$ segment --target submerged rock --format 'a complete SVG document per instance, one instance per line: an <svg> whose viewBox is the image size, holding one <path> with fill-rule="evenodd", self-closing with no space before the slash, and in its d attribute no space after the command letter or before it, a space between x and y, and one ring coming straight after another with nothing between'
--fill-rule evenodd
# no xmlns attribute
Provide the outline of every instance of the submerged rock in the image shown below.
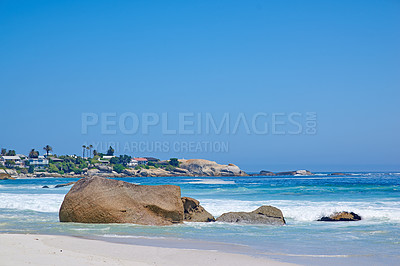
<svg viewBox="0 0 400 266"><path fill-rule="evenodd" d="M361 216L358 215L353 212L348 212L342 211L344 212L338 212L334 213L328 217L323 217L318 220L319 221L357 221L361 220Z"/></svg>
<svg viewBox="0 0 400 266"><path fill-rule="evenodd" d="M334 176L342 176L347 174L343 173L337 172L339 173L332 173L329 175Z"/></svg>
<svg viewBox="0 0 400 266"><path fill-rule="evenodd" d="M61 222L102 223L130 223L146 225L169 225L175 223L182 223L184 216L184 210L181 195L180 187L171 185L150 186L148 185L137 185L121 181L108 179L100 177L89 177L78 180L65 197L59 212L59 218Z"/></svg>
<svg viewBox="0 0 400 266"><path fill-rule="evenodd" d="M276 173L277 176L288 175L313 175L310 171L306 170L298 170L294 171L282 172Z"/></svg>
<svg viewBox="0 0 400 266"><path fill-rule="evenodd" d="M49 186L45 185L46 186L42 186L42 188L49 188Z"/></svg>
<svg viewBox="0 0 400 266"><path fill-rule="evenodd" d="M278 208L271 206L266 206L264 205L255 210L251 212L231 212L222 214L221 216L217 218L217 221L222 222L234 223L253 224L260 224L279 225L283 225L286 223L282 213Z"/></svg>
<svg viewBox="0 0 400 266"><path fill-rule="evenodd" d="M184 220L190 222L211 222L215 221L215 218L200 205L199 201L196 200L192 198L187 197L183 197L182 200L184 208Z"/></svg>
<svg viewBox="0 0 400 266"><path fill-rule="evenodd" d="M55 188L58 188L67 186L75 184L77 182L68 182L70 183L60 184L56 185Z"/></svg>

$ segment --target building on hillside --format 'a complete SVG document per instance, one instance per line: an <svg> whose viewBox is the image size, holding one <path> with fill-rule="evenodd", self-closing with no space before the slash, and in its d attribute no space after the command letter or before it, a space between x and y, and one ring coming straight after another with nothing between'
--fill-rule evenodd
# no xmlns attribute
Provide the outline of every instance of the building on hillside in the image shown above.
<svg viewBox="0 0 400 266"><path fill-rule="evenodd" d="M160 161L159 159L152 157L142 157L146 159L147 159L148 162L151 162L156 163Z"/></svg>
<svg viewBox="0 0 400 266"><path fill-rule="evenodd" d="M16 156L20 157L21 160L25 160L29 157L28 156L21 154L16 154Z"/></svg>
<svg viewBox="0 0 400 266"><path fill-rule="evenodd" d="M117 156L112 156L106 155L102 157L102 159L109 160L112 158L116 157Z"/></svg>
<svg viewBox="0 0 400 266"><path fill-rule="evenodd" d="M138 162L138 165L147 165L148 161L146 158L132 158Z"/></svg>
<svg viewBox="0 0 400 266"><path fill-rule="evenodd" d="M0 164L4 166L21 167L25 166L24 165L24 164L20 157L15 155L16 156L0 156Z"/></svg>
<svg viewBox="0 0 400 266"><path fill-rule="evenodd" d="M64 160L59 158L53 157L49 157L46 159L48 159L54 162L54 163L59 162L63 162Z"/></svg>
<svg viewBox="0 0 400 266"><path fill-rule="evenodd" d="M138 161L133 158L131 160L127 165L128 167L133 168L137 166L138 165Z"/></svg>
<svg viewBox="0 0 400 266"><path fill-rule="evenodd" d="M42 169L46 168L49 164L49 160L43 156L39 156L38 158L29 158L28 161L29 161L29 165L33 165L35 169Z"/></svg>

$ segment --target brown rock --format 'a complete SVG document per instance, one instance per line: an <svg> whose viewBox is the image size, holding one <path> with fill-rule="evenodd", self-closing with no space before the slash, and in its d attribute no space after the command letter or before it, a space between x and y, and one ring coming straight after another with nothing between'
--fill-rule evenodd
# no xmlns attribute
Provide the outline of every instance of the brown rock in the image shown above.
<svg viewBox="0 0 400 266"><path fill-rule="evenodd" d="M184 220L190 222L211 222L215 221L215 218L200 205L199 201L196 200L192 198L187 197L183 197L182 200L184 208Z"/></svg>
<svg viewBox="0 0 400 266"><path fill-rule="evenodd" d="M10 177L12 176L7 173L0 173L0 180L8 180L9 179L13 180L16 178Z"/></svg>
<svg viewBox="0 0 400 266"><path fill-rule="evenodd" d="M187 160L181 159L180 162L180 168L188 170L192 175L197 176L247 176L247 174L234 164L224 165L217 164L216 162L202 159L191 159Z"/></svg>
<svg viewBox="0 0 400 266"><path fill-rule="evenodd" d="M175 223L183 222L184 212L180 189L178 186L166 185L156 186L140 185L136 185L122 181L113 180L100 177L89 177L78 180L65 197L59 212L59 218L61 222L102 223L130 223L148 225L169 225Z"/></svg>
<svg viewBox="0 0 400 266"><path fill-rule="evenodd" d="M262 206L257 209L251 212L231 212L222 214L221 216L217 218L217 221L222 222L232 223L255 224L283 225L285 224L285 220L282 213L278 208L271 206Z"/></svg>
<svg viewBox="0 0 400 266"><path fill-rule="evenodd" d="M338 212L334 213L328 217L323 217L318 220L319 221L357 221L361 220L361 217L353 212L348 212L342 211L344 212Z"/></svg>

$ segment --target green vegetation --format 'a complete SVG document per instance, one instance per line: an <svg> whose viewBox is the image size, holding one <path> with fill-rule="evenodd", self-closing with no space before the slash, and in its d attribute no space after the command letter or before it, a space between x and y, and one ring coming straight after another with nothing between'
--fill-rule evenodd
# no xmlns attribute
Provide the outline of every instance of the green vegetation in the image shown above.
<svg viewBox="0 0 400 266"><path fill-rule="evenodd" d="M122 164L116 164L113 166L113 170L117 172L118 173L122 173L125 168Z"/></svg>
<svg viewBox="0 0 400 266"><path fill-rule="evenodd" d="M28 170L28 174L29 173L33 174L34 172L34 166L32 165L30 165Z"/></svg>
<svg viewBox="0 0 400 266"><path fill-rule="evenodd" d="M108 157L109 156L113 156L114 154L114 149L110 146L107 152Z"/></svg>
<svg viewBox="0 0 400 266"><path fill-rule="evenodd" d="M36 149L32 149L29 154L29 157L32 158L38 158L39 156L39 152L37 151L34 150Z"/></svg>
<svg viewBox="0 0 400 266"><path fill-rule="evenodd" d="M180 164L177 158L170 158L169 163L170 165L175 167L179 167L179 163Z"/></svg>

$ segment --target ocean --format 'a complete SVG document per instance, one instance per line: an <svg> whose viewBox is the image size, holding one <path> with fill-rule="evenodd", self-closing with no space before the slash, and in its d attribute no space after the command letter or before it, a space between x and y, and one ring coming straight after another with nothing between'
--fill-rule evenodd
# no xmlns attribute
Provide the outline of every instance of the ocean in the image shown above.
<svg viewBox="0 0 400 266"><path fill-rule="evenodd" d="M311 176L233 177L162 177L140 178L119 178L125 181L137 184L156 185L166 184L179 185L182 190L182 195L198 199L203 207L216 217L225 212L234 211L251 211L262 205L271 205L281 209L287 222L286 226L246 225L219 223L187 223L169 226L148 226L128 224L94 224L60 223L58 219L58 211L65 195L72 186L55 188L55 185L77 180L75 179L53 178L5 180L0 180L0 233L58 234L132 244L163 246L183 248L215 249L223 251L270 257L281 261L298 263L305 265L352 265L356 264L369 265L400 265L400 173L347 173L343 176L331 176L327 173L318 173ZM315 220L336 211L351 211L360 215L363 220L354 222L320 222Z"/></svg>

